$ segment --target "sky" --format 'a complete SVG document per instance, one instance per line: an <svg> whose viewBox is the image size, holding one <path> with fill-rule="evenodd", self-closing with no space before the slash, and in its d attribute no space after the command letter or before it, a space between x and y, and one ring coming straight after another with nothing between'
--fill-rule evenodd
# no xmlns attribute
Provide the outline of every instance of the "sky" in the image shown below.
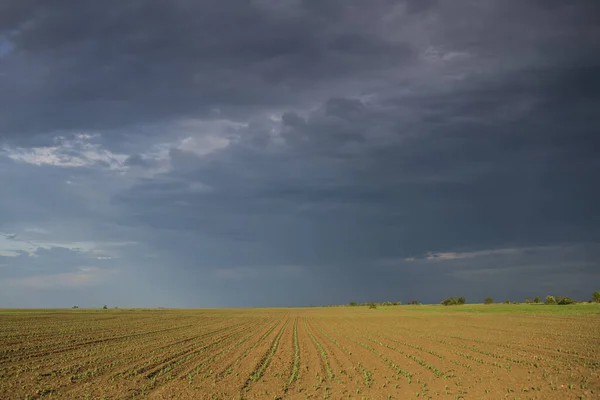
<svg viewBox="0 0 600 400"><path fill-rule="evenodd" d="M500 301L555 294L587 301L600 286L600 5L597 0L452 0L344 0L66 1L5 0L0 3L0 307L246 307L322 305L372 301L410 301L437 303L447 296L465 296L468 302L482 302L486 295Z"/></svg>

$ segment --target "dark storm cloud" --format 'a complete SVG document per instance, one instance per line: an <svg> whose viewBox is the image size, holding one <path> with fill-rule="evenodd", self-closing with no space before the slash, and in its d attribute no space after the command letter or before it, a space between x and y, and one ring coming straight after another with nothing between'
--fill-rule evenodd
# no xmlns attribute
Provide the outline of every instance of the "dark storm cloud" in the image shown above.
<svg viewBox="0 0 600 400"><path fill-rule="evenodd" d="M247 240L264 241L304 262L327 261L357 267L357 275L364 271L364 262L383 255L414 255L432 248L481 247L517 241L522 245L550 241L600 239L592 211L600 196L592 182L599 165L587 148L598 140L588 125L574 126L568 110L583 104L576 97L543 95L543 101L505 117L505 108L519 99L520 91L492 87L479 89L488 101L486 114L480 107L482 94L440 110L445 116L435 123L420 122L421 135L404 131L402 114L397 107L387 107L385 111L352 99L333 99L306 119L291 113L282 117L282 133L285 143L276 154L258 153L255 148L240 143L208 160L191 159L187 171L175 171L184 182L195 179L214 188L211 192L178 191L170 197L167 190L152 190L158 197L148 195L157 182L150 181L122 199L137 206L142 200L154 205L142 219L153 224L223 233ZM181 204L179 220L169 204ZM585 115L586 121L598 124L594 115ZM421 101L415 112L429 107ZM544 88L552 94L552 84ZM580 155L575 162L572 154Z"/></svg>
<svg viewBox="0 0 600 400"><path fill-rule="evenodd" d="M137 1L115 7L88 1L65 2L59 6L36 2L3 2L1 31L14 48L0 60L2 95L0 101L5 115L0 126L3 135L74 129L96 130L118 128L128 124L207 114L214 108L235 109L235 115L246 115L261 108L296 104L302 100L304 94L322 84L329 86L342 77L409 63L415 53L407 43L392 43L369 31L374 22L358 27L341 14L332 21L307 4L273 6L267 3L243 1L173 2ZM384 13L383 4L373 4L377 14Z"/></svg>
<svg viewBox="0 0 600 400"><path fill-rule="evenodd" d="M167 190L157 190L157 208L165 210L165 219L177 226L167 204L178 201L184 205L181 216L192 229L206 229L206 221L213 221L209 229L221 230L228 219L220 216L229 213L240 214L239 219L230 219L231 228L255 239L254 226L243 223L245 216L261 215L261 231L269 231L269 218L299 218L296 227L309 223L317 224L307 234L311 249L332 230L342 246L348 235L347 218L360 230L358 244L347 249L347 259L355 259L378 240L380 244L371 251L376 254L385 244L403 252L418 246L425 252L427 246L488 245L518 237L523 241L579 239L591 236L598 238L597 226L585 224L600 194L590 182L599 165L587 147L597 142L594 130L586 126L575 127L567 109L578 107L574 97L543 97L544 101L506 117L502 115L506 107L518 100L519 92L511 97L502 89L487 88L487 115L480 109L480 96L474 96L470 102L463 98L459 106L448 105L440 122L419 124L420 134L404 131L402 114L397 107L387 107L384 111L356 100L331 100L307 119L294 114L283 114L282 133L285 143L275 154L267 154L240 143L207 160L197 160L188 171L176 171L184 181L195 179L214 188L210 193L178 192L176 197L165 196ZM143 199L150 200L148 187L142 186L128 198L136 205ZM289 234L273 227L272 234L279 237ZM593 115L587 115L585 121L598 123ZM421 103L416 111L429 108ZM538 121L546 121L535 131ZM149 181L146 185L155 186L157 181ZM156 214L153 223L161 224ZM575 162L572 154L580 155Z"/></svg>
<svg viewBox="0 0 600 400"><path fill-rule="evenodd" d="M11 233L38 223L67 236L65 225L102 247L111 237L140 244L122 249L120 262L105 260L107 267L149 277L144 288L162 287L167 305L192 306L202 304L218 306L338 303L353 300L407 300L438 301L440 296L526 296L540 275L545 275L537 289L584 298L597 274L600 192L594 184L600 169L598 158L600 118L600 31L594 17L600 15L597 2L513 1L460 2L420 1L260 1L229 2L143 1L116 3L72 1L57 5L26 1L2 2L0 14L0 180L11 194L0 201L0 227ZM82 270L70 253L51 250L55 272L73 284L104 278L97 269ZM24 259L4 256L0 263L16 269ZM38 284L38 279L25 277L16 283ZM14 244L0 243L10 255ZM76 136L82 132L101 136Z"/></svg>
<svg viewBox="0 0 600 400"><path fill-rule="evenodd" d="M593 29L594 2L557 5L506 2L448 5L425 2L375 1L365 7L359 2L249 2L136 1L117 6L89 1L62 2L60 6L34 1L3 1L0 33L12 50L0 58L1 107L4 111L0 126L2 136L56 131L117 129L127 125L191 116L209 115L216 107L238 117L250 115L257 110L311 103L327 96L327 91L362 90L356 79L389 83L395 69L416 65L417 52L432 42L449 52L473 52L487 60L514 55L505 63L521 63L528 58L564 59L565 54L579 57L597 45L597 32Z"/></svg>

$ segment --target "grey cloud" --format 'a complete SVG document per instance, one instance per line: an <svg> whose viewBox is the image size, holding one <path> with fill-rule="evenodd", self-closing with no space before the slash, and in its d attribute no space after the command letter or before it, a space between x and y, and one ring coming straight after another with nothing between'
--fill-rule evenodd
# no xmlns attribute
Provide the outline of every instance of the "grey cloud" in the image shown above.
<svg viewBox="0 0 600 400"><path fill-rule="evenodd" d="M161 201L152 212L155 216L152 223L160 225L164 219L177 226L172 213L160 218L155 213L176 201L185 201L181 224L191 229L232 232L234 236L280 242L282 237L291 236L284 247L296 246L310 253L324 246L338 247L355 240L342 262L373 256L379 252L405 252L419 247L422 251L478 243L483 246L509 241L517 235L522 242L577 240L599 237L597 228L589 226L583 229L574 222L589 217L589 208L575 208L568 206L582 197L589 206L595 203L599 193L586 181L573 183L567 171L576 167L584 174L590 169L590 163L575 166L555 153L557 148L570 153L582 153L593 138L588 131L579 132L585 140L568 143L566 138L574 133L568 121L548 132L514 132L515 119L527 124L527 117L519 113L506 121L498 120L491 128L486 121L461 123L447 122L441 126L434 125L420 135L405 134L398 129L402 121L402 113L396 108L388 108L384 114L376 105L370 107L356 100L332 100L306 119L292 113L284 114L282 136L286 142L273 154L258 153L241 145L234 145L206 161L181 153L189 160L184 179L198 179L216 188L210 195L179 192L177 197L171 197L161 190ZM339 152L354 129L361 139L355 154L339 158ZM461 113L454 109L447 113L458 118L473 114L469 106ZM260 235L255 233L250 216L260 215ZM279 221L289 221L295 232L281 232ZM510 99L501 89L497 109ZM357 130L351 122L355 119L364 123ZM544 109L535 109L533 114L536 119ZM363 232L349 232L349 225L359 229ZM380 136L392 138L392 142L379 140ZM494 90L487 90L488 96L493 98ZM472 101L474 106L480 100L476 97ZM136 205L142 197L134 197Z"/></svg>
<svg viewBox="0 0 600 400"><path fill-rule="evenodd" d="M129 166L150 167L156 165L153 162L144 158L139 154L134 154L130 156L124 161L124 165Z"/></svg>
<svg viewBox="0 0 600 400"><path fill-rule="evenodd" d="M305 11L305 4L293 13L280 12L248 2L227 3L178 1L167 4L160 2L135 2L119 7L110 7L94 2L69 2L57 7L35 3L29 5L30 13L25 12L22 1L4 3L5 15L12 15L4 23L4 32L10 32L15 49L0 60L2 94L1 104L6 113L0 128L4 136L15 133L81 129L92 130L113 129L131 123L167 120L180 117L210 114L211 108L238 109L237 115L263 107L277 108L282 105L298 104L304 93L324 84L331 87L327 80L339 81L338 76L405 63L412 55L405 44L386 44L385 39L354 31L351 35L335 33L350 28L348 20L323 21L321 16ZM27 113L17 105L30 103Z"/></svg>
<svg viewBox="0 0 600 400"><path fill-rule="evenodd" d="M545 63L570 49L586 54L598 43L597 34L580 26L590 26L595 2L581 2L577 5L540 6L535 3L492 3L449 5L438 3L380 1L371 3L368 10L359 4L337 2L325 5L310 1L276 4L259 2L133 2L115 7L88 1L63 3L57 6L25 1L3 2L3 22L0 29L14 44L14 50L0 59L1 105L5 115L0 124L0 134L16 136L74 130L113 130L137 124L166 121L184 117L210 116L215 107L235 118L245 118L260 110L311 105L335 94L344 96L350 91L368 91L399 82L403 85L419 83L407 72L424 69L419 60L430 46L438 52L467 52L473 58L458 66L464 70L486 73L487 64L499 71L502 57L525 64L535 62L530 53ZM447 66L435 73L447 74L455 67ZM18 104L29 104L26 110Z"/></svg>
<svg viewBox="0 0 600 400"><path fill-rule="evenodd" d="M469 298L536 295L549 291L584 298L591 287L598 258L600 193L594 184L600 169L598 161L599 37L592 16L598 11L596 2L499 1L448 3L433 1L373 1L367 6L357 1L260 1L252 2L132 2L112 7L102 3L73 1L56 6L14 1L0 5L0 33L12 44L0 57L0 147L8 149L52 146L55 137L98 132L96 144L124 159L116 171L98 162L83 169L15 162L0 152L0 182L9 195L0 197L0 229L22 236L28 226L42 226L67 241L82 236L99 242L111 239L139 243L103 265L145 278L139 299L155 291L167 306L301 305L374 300L407 300L438 301L439 296L464 294ZM401 263L395 268L380 265L382 259L420 258L427 253L481 252L485 257ZM68 253L51 251L43 256L55 273L63 273L61 261L76 269ZM270 277L271 295L260 282L246 286L236 278ZM554 248L553 251L498 253L494 249Z"/></svg>

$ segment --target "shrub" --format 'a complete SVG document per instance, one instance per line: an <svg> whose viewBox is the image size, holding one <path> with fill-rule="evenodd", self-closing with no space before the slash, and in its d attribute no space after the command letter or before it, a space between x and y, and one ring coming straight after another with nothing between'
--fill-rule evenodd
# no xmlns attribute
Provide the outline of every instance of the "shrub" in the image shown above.
<svg viewBox="0 0 600 400"><path fill-rule="evenodd" d="M454 298L445 298L440 304L445 306L454 305L456 304L456 299Z"/></svg>
<svg viewBox="0 0 600 400"><path fill-rule="evenodd" d="M456 305L460 305L465 304L466 300L464 297L458 297L460 298L453 297L449 297L451 298L447 298L440 303L441 304L445 306Z"/></svg>
<svg viewBox="0 0 600 400"><path fill-rule="evenodd" d="M492 298L488 296L488 298L487 296L484 300L484 304L493 304L493 302L494 302Z"/></svg>
<svg viewBox="0 0 600 400"><path fill-rule="evenodd" d="M555 298L555 303L558 304L562 301L563 297L561 296L554 296Z"/></svg>
<svg viewBox="0 0 600 400"><path fill-rule="evenodd" d="M106 310L108 308L107 305L104 305L103 308L104 309Z"/></svg>
<svg viewBox="0 0 600 400"><path fill-rule="evenodd" d="M540 303L541 301L540 297L538 296L536 296L533 301L535 302L533 303Z"/></svg>
<svg viewBox="0 0 600 400"><path fill-rule="evenodd" d="M547 304L556 304L556 300L554 296L549 296L551 295L547 296L546 295L545 302Z"/></svg>
<svg viewBox="0 0 600 400"><path fill-rule="evenodd" d="M574 300L568 297L563 297L559 300L561 301L557 301L557 304L561 305L565 305L574 304L575 302Z"/></svg>
<svg viewBox="0 0 600 400"><path fill-rule="evenodd" d="M377 304L373 302L368 302L367 305L369 309L375 309L377 308Z"/></svg>
<svg viewBox="0 0 600 400"><path fill-rule="evenodd" d="M527 304L531 304L533 302L528 298L526 298L525 301Z"/></svg>
<svg viewBox="0 0 600 400"><path fill-rule="evenodd" d="M442 305L447 306L453 305L457 305L458 303L457 299L453 297L449 297L451 298L447 298L441 302Z"/></svg>
<svg viewBox="0 0 600 400"><path fill-rule="evenodd" d="M402 302L401 301L398 301L393 304L397 306L402 305Z"/></svg>
<svg viewBox="0 0 600 400"><path fill-rule="evenodd" d="M593 301L600 303L600 291L595 291L594 293L593 291L592 297Z"/></svg>
<svg viewBox="0 0 600 400"><path fill-rule="evenodd" d="M350 306L355 307L353 306L357 306L357 303L355 302L350 302L349 305Z"/></svg>
<svg viewBox="0 0 600 400"><path fill-rule="evenodd" d="M413 300L408 303L409 304L416 305L420 305L421 303L416 300Z"/></svg>

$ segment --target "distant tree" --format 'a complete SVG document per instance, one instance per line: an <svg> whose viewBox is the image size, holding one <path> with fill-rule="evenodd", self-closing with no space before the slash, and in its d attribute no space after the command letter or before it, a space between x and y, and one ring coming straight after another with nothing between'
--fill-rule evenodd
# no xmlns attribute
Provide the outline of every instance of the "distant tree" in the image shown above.
<svg viewBox="0 0 600 400"><path fill-rule="evenodd" d="M456 305L457 303L457 299L453 297L451 297L443 300L440 304L446 306Z"/></svg>
<svg viewBox="0 0 600 400"><path fill-rule="evenodd" d="M559 300L561 301L557 301L557 304L561 305L565 305L574 304L575 302L574 300L568 297L563 297Z"/></svg>
<svg viewBox="0 0 600 400"><path fill-rule="evenodd" d="M367 304L369 309L375 309L377 308L377 304L374 302L368 302Z"/></svg>
<svg viewBox="0 0 600 400"><path fill-rule="evenodd" d="M545 301L546 304L556 304L556 298L554 296L548 295L550 296L546 296Z"/></svg>
<svg viewBox="0 0 600 400"><path fill-rule="evenodd" d="M402 305L402 302L401 301L398 301L393 304L397 306Z"/></svg>
<svg viewBox="0 0 600 400"><path fill-rule="evenodd" d="M415 305L419 305L421 304L420 302L416 300L413 300L408 303L409 304Z"/></svg>
<svg viewBox="0 0 600 400"><path fill-rule="evenodd" d="M594 293L593 291L592 297L593 301L600 303L600 291L595 291Z"/></svg>
<svg viewBox="0 0 600 400"><path fill-rule="evenodd" d="M538 296L536 296L533 301L535 302L533 303L540 303L541 301L540 297Z"/></svg>
<svg viewBox="0 0 600 400"><path fill-rule="evenodd" d="M532 303L531 299L527 298L526 297L525 301L527 304L531 304Z"/></svg>
<svg viewBox="0 0 600 400"><path fill-rule="evenodd" d="M107 305L105 305L104 304L103 309L107 310L105 309L108 309Z"/></svg>
<svg viewBox="0 0 600 400"><path fill-rule="evenodd" d="M455 297L450 297L443 300L440 304L447 306L456 305L462 305L466 303L466 301L465 297L461 297L463 296L457 298Z"/></svg>
<svg viewBox="0 0 600 400"><path fill-rule="evenodd" d="M76 305L71 308L75 309L78 309L79 307Z"/></svg>
<svg viewBox="0 0 600 400"><path fill-rule="evenodd" d="M484 304L493 304L493 302L494 302L492 298L488 296L488 298L487 296L484 300Z"/></svg>
<svg viewBox="0 0 600 400"><path fill-rule="evenodd" d="M506 299L508 300L505 300L505 304L510 304L510 300Z"/></svg>
<svg viewBox="0 0 600 400"><path fill-rule="evenodd" d="M352 301L352 302L349 303L349 306L353 306L351 307L357 306L357 303Z"/></svg>

